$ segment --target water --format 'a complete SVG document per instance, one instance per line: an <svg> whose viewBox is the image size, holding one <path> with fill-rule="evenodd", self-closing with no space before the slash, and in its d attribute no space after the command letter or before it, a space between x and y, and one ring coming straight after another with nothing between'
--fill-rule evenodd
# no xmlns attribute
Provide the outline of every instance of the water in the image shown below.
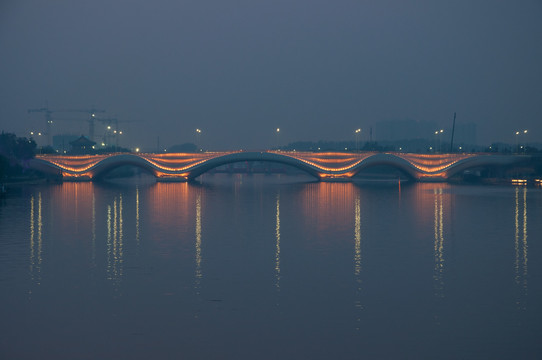
<svg viewBox="0 0 542 360"><path fill-rule="evenodd" d="M316 183L302 177L205 175L201 183L150 183L133 180L108 184L74 183L21 187L0 204L0 358L5 359L344 359L443 359L533 359L542 358L542 220L542 189L521 187L454 186L446 184L395 184Z"/></svg>

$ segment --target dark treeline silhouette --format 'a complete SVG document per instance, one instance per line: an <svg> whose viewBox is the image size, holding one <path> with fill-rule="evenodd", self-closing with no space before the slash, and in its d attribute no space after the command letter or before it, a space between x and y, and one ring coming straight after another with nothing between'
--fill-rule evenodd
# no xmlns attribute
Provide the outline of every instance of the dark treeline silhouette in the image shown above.
<svg viewBox="0 0 542 360"><path fill-rule="evenodd" d="M37 147L34 140L23 137L18 137L14 134L10 133L1 132L0 137L0 181L12 177L22 175L27 168L26 163L35 156Z"/></svg>

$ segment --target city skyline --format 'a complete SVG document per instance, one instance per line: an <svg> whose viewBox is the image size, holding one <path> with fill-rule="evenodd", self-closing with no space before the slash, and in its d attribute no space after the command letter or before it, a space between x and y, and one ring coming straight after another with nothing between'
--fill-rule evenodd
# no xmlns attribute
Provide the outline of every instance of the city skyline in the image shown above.
<svg viewBox="0 0 542 360"><path fill-rule="evenodd" d="M436 123L439 128L450 127L455 111L458 124L476 124L478 144L497 142L514 143L516 131L529 130L529 142L542 142L542 48L540 44L542 4L528 0L519 4L502 1L473 3L462 1L451 4L436 4L430 1L411 4L395 1L376 4L345 2L331 4L323 1L258 3L241 1L227 4L213 1L204 3L86 2L55 3L6 1L0 7L0 46L3 50L0 72L3 82L0 100L0 129L28 137L30 131L45 132L44 114L28 113L28 109L105 109L104 117L118 119L126 134L120 145L154 149L159 143L165 147L188 142L201 142L210 150L271 148L278 142L354 140L356 129L363 129L358 141L368 141L370 128L383 121L406 119ZM86 114L56 114L53 134L89 132ZM55 132L60 128L69 128L67 132Z"/></svg>

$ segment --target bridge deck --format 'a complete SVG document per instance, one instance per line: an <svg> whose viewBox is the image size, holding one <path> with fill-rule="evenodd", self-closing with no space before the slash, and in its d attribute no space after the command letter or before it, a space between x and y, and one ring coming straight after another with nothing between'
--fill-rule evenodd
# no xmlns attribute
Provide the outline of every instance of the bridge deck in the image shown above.
<svg viewBox="0 0 542 360"><path fill-rule="evenodd" d="M480 166L506 166L524 161L527 157L515 155L465 154L412 154L389 152L385 153L367 152L358 153L338 152L285 152L279 151L243 152L230 152L178 153L158 154L142 153L69 156L45 155L38 156L31 163L32 168L59 175L66 180L91 180L117 167L124 165L134 165L148 170L160 181L187 181L221 165L245 161L266 161L286 164L303 170L321 180L348 180L365 168L378 165L387 165L397 168L418 181L445 181L455 174L468 168Z"/></svg>

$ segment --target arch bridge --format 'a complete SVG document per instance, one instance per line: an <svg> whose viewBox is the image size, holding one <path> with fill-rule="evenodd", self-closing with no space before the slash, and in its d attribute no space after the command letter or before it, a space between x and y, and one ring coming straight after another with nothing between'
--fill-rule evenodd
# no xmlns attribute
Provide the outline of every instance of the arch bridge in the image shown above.
<svg viewBox="0 0 542 360"><path fill-rule="evenodd" d="M529 159L527 155L457 154L415 154L391 152L384 153L368 152L359 153L331 152L236 151L232 152L180 153L153 154L149 153L129 153L73 156L41 155L31 160L30 167L45 173L61 176L64 181L88 181L98 178L112 169L125 165L131 165L148 170L160 181L189 181L210 170L223 165L237 162L252 161L274 162L289 165L304 171L322 181L348 181L360 171L373 166L386 165L399 169L413 179L419 181L446 181L452 176L470 168L481 167L503 167L519 164Z"/></svg>

